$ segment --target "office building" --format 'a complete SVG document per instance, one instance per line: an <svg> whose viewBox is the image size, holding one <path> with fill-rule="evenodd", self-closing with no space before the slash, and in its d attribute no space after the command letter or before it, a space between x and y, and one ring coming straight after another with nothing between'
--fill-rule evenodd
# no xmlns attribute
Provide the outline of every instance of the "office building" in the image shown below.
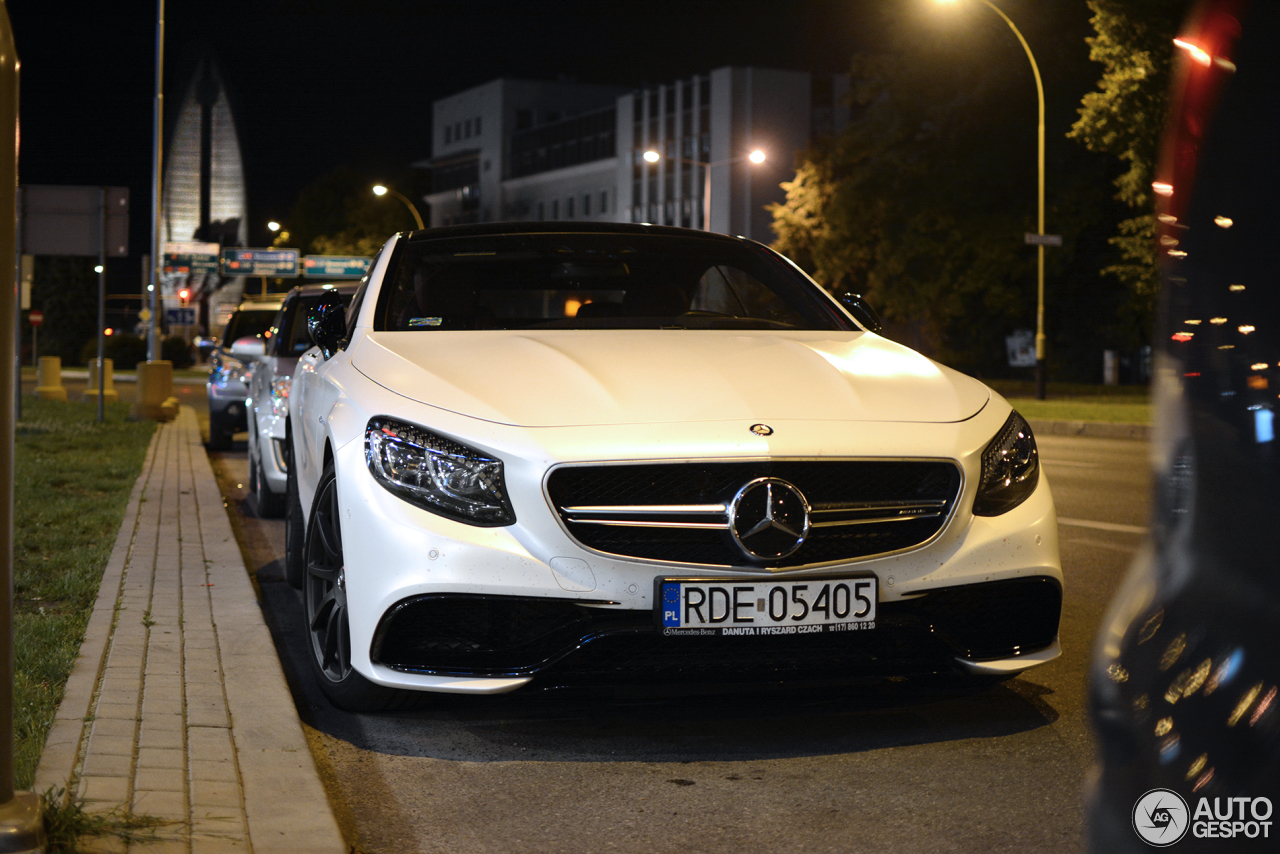
<svg viewBox="0 0 1280 854"><path fill-rule="evenodd" d="M695 77L636 91L568 83L497 80L434 103L436 157L414 165L432 170L431 224L437 226L469 222L561 220L644 222L704 229L710 216L710 230L772 241L771 218L764 206L785 199L779 184L794 177L795 158L816 136L836 132L848 121L848 76L727 66ZM765 153L764 163L754 163L747 157L755 149ZM657 162L647 162L644 153L657 152Z"/></svg>

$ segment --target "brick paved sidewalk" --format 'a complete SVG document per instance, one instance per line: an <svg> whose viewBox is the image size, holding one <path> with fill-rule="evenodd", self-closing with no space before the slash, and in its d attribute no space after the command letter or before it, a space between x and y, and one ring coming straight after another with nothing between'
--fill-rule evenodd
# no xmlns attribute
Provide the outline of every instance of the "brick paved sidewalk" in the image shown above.
<svg viewBox="0 0 1280 854"><path fill-rule="evenodd" d="M161 425L150 447L109 562L80 653L41 758L35 790L56 786L80 792L92 808L130 807L136 812L174 821L161 831L166 841L129 849L152 852L339 852L346 850L316 769L203 446L194 412L185 406L174 423Z"/></svg>

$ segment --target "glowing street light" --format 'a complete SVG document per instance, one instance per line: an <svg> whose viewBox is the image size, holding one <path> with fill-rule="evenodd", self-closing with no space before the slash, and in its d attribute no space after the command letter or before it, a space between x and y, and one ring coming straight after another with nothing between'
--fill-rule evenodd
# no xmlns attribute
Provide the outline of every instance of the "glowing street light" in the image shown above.
<svg viewBox="0 0 1280 854"><path fill-rule="evenodd" d="M711 220L710 216L711 202L711 171L714 167L726 165L743 160L747 160L756 165L763 163L768 158L763 150L755 149L748 154L714 162L693 160L669 155L668 159L691 165L704 167L704 193L703 206L704 230L711 231ZM658 163L663 157L657 150L646 150L642 156L645 161L652 164Z"/></svg>
<svg viewBox="0 0 1280 854"><path fill-rule="evenodd" d="M1032 68L1037 90L1038 104L1038 236L1044 238L1045 212L1045 101L1043 85L1037 62L1026 40L1011 19L990 0L977 0L995 12L1010 28L1023 48ZM1036 364L1036 397L1041 400L1045 399L1046 371L1045 353L1046 338L1044 330L1044 242L1037 242L1038 278L1037 301ZM957 0L937 0L940 4L953 5Z"/></svg>
<svg viewBox="0 0 1280 854"><path fill-rule="evenodd" d="M416 208L409 199L400 193L383 185L375 185L372 189L373 193L378 196L383 196L389 194L401 200L407 206L413 217L419 230L425 228L423 221Z"/></svg>
<svg viewBox="0 0 1280 854"><path fill-rule="evenodd" d="M274 221L269 221L267 225L268 230L274 233L279 231L281 228L281 223Z"/></svg>

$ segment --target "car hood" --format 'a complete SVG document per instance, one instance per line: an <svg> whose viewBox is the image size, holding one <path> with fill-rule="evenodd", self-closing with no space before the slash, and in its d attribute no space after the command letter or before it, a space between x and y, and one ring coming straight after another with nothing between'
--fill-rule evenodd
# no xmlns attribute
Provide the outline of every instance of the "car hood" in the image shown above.
<svg viewBox="0 0 1280 854"><path fill-rule="evenodd" d="M551 330L541 331L373 332L352 345L352 365L375 383L407 398L471 417L511 425L541 427L740 420L810 420L947 423L969 419L989 401L990 391L983 384L934 362L905 347L870 333L691 330Z"/></svg>

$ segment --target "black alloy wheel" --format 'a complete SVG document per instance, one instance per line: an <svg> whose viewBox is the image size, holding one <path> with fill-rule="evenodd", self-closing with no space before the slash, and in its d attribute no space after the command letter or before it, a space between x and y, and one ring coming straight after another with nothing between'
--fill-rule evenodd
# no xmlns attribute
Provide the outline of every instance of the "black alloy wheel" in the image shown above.
<svg viewBox="0 0 1280 854"><path fill-rule="evenodd" d="M335 706L348 711L365 712L407 707L418 698L368 681L352 667L347 594L337 483L332 464L328 464L321 478L313 503L305 541L305 576L303 588L304 609L313 671L320 689Z"/></svg>

